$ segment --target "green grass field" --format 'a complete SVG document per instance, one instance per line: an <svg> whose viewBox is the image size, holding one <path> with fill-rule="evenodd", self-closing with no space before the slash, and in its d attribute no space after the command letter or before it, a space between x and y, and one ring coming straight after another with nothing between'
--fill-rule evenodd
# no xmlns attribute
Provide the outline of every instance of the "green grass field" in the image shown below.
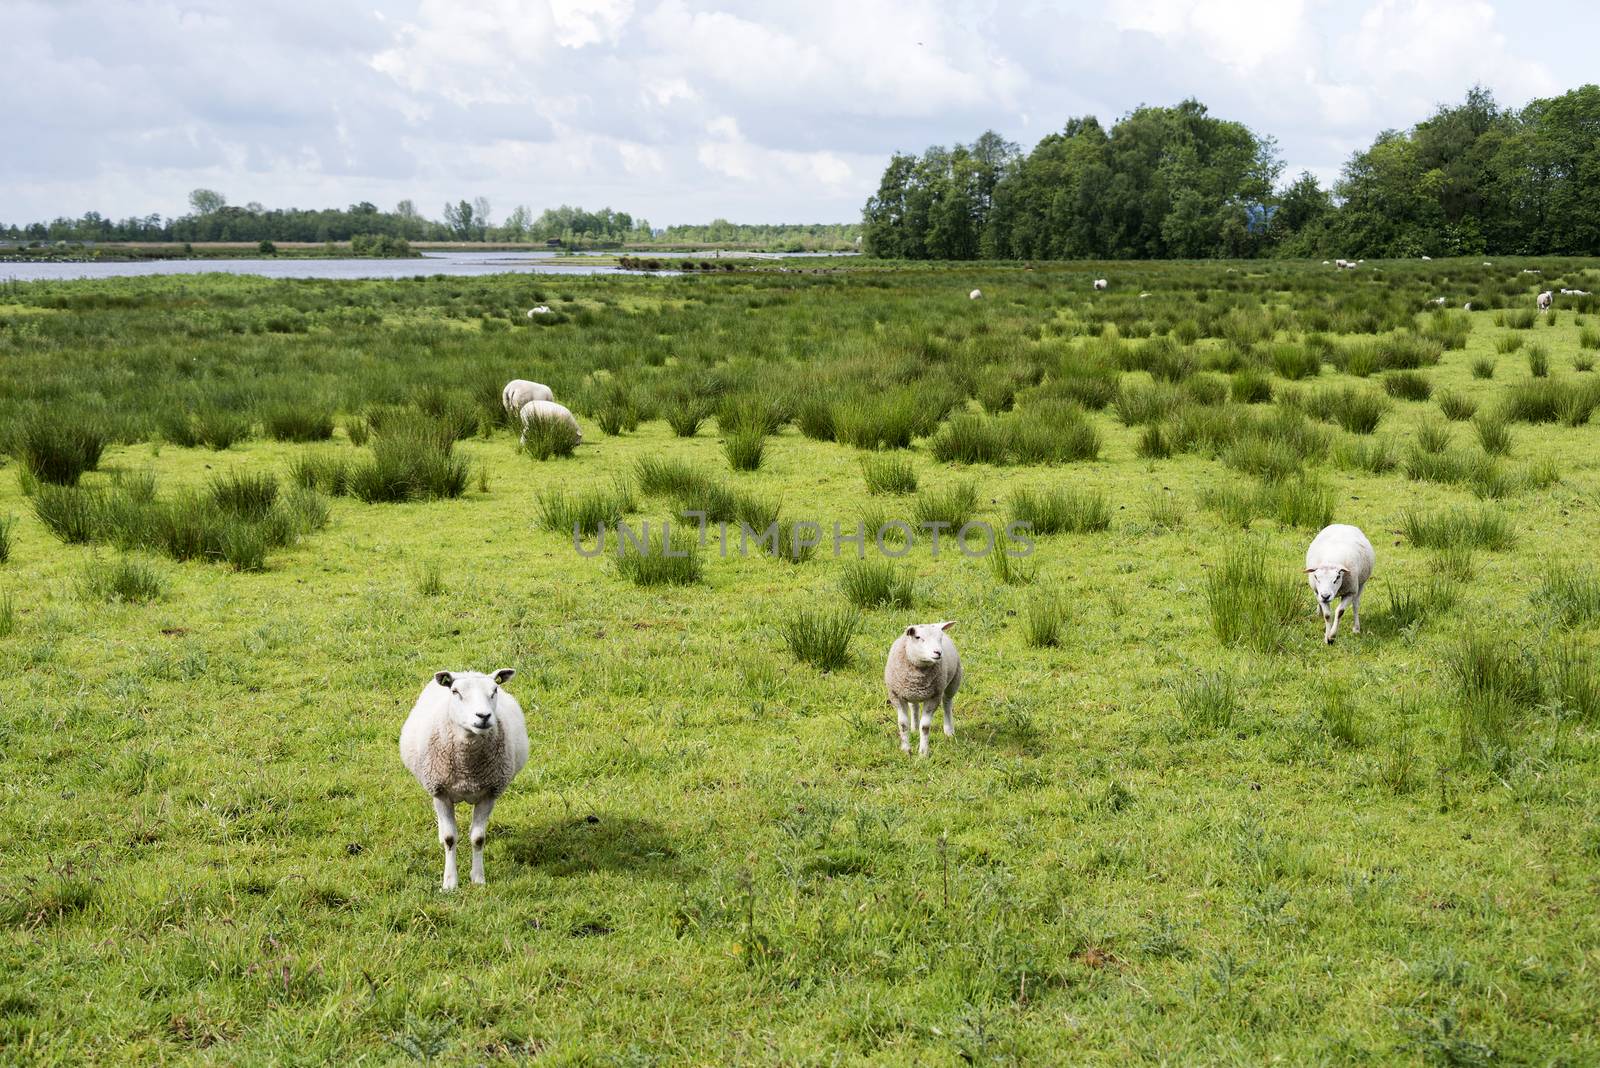
<svg viewBox="0 0 1600 1068"><path fill-rule="evenodd" d="M1600 570L1599 374L1600 302L1572 297L1522 325L1541 288L1600 289L1595 261L1431 261L1340 271L1309 264L1121 264L902 268L866 262L704 277L301 282L212 277L0 285L0 416L9 450L0 488L0 767L0 1059L8 1063L1095 1064L1582 1065L1600 1062ZM918 542L896 565L914 606L860 608L846 663L827 673L794 657L783 635L802 613L851 611L830 539L807 561L704 551L698 582L643 586L540 521L558 495L622 488L630 524L672 517L675 503L640 480L663 463L688 462L740 509L845 526L930 514L938 496L972 487L976 518L1002 528L1022 505L1060 527L1007 567ZM442 894L432 807L397 755L399 727L432 671L506 667L528 718L533 755L489 825L486 885ZM967 672L951 741L937 732L925 762L902 755L881 680L885 651L906 623L951 619ZM1327 520L1359 524L1378 549L1360 634L1326 647L1301 570L1306 544ZM546 381L583 422L586 441L569 457L534 460L498 413L498 387L513 376ZM48 427L83 428L105 448L72 489L28 473L69 451ZM424 481L295 478L309 457L348 474L385 450L436 473ZM276 480L277 503L258 515L210 487L252 473ZM863 458L909 465L915 491L868 493ZM756 469L732 471L723 438L760 442ZM908 489L905 470L874 470L880 488Z"/></svg>

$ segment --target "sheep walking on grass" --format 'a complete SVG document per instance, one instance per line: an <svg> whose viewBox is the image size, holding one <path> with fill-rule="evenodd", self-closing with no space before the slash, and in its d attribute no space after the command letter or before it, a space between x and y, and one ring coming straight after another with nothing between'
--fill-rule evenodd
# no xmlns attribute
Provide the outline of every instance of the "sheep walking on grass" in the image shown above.
<svg viewBox="0 0 1600 1068"><path fill-rule="evenodd" d="M981 299L983 295L980 289L974 288L969 294L969 300L977 300Z"/></svg>
<svg viewBox="0 0 1600 1068"><path fill-rule="evenodd" d="M897 711L901 749L910 753L910 730L914 724L920 732L919 756L926 757L929 751L929 736L934 708L942 704L945 735L954 738L953 700L962 683L963 673L959 655L947 632L955 621L908 626L892 645L885 668L885 679L890 701Z"/></svg>
<svg viewBox="0 0 1600 1068"><path fill-rule="evenodd" d="M1553 295L1551 291L1546 291L1539 294L1537 298L1537 304L1539 312L1545 312L1549 310L1553 303Z"/></svg>
<svg viewBox="0 0 1600 1068"><path fill-rule="evenodd" d="M472 883L484 884L483 852L487 827L494 805L529 758L529 745L523 713L516 699L500 687L516 674L512 668L493 673L439 671L424 687L399 736L402 761L433 799L440 841L446 849L442 889L451 891L458 886L456 805L466 803L473 805L470 832L472 855L470 874Z"/></svg>
<svg viewBox="0 0 1600 1068"><path fill-rule="evenodd" d="M554 401L553 392L545 385L527 380L516 379L507 383L502 392L503 407L508 414L520 412L525 405L535 400Z"/></svg>
<svg viewBox="0 0 1600 1068"><path fill-rule="evenodd" d="M1324 642L1333 644L1339 621L1347 602L1353 614L1352 633L1361 634L1359 603L1364 586L1371 577L1375 566L1375 553L1369 540L1359 528L1346 524L1332 524L1320 531L1307 550L1305 572L1309 583L1318 600L1318 609L1325 623Z"/></svg>
<svg viewBox="0 0 1600 1068"><path fill-rule="evenodd" d="M1108 279L1095 279L1093 282L1093 289L1097 291L1105 291L1108 287Z"/></svg>
<svg viewBox="0 0 1600 1068"><path fill-rule="evenodd" d="M573 432L577 442L582 443L582 431L572 412L561 404L547 400L532 400L519 409L522 428L521 442L525 443L529 426L535 420L557 421L567 424Z"/></svg>

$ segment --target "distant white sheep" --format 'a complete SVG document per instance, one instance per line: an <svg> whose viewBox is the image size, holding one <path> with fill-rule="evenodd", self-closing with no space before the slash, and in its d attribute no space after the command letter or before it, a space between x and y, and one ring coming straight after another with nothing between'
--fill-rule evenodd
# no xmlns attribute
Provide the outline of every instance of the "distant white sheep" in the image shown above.
<svg viewBox="0 0 1600 1068"><path fill-rule="evenodd" d="M1527 275L1541 275L1543 270L1536 269L1523 269L1520 273Z"/></svg>
<svg viewBox="0 0 1600 1068"><path fill-rule="evenodd" d="M1471 312L1472 310L1472 303L1469 301L1464 303L1463 308L1464 311Z"/></svg>
<svg viewBox="0 0 1600 1068"><path fill-rule="evenodd" d="M526 763L530 750L523 713L516 699L501 688L516 672L508 668L493 673L439 671L426 683L401 731L399 746L402 761L433 800L439 837L446 850L442 889L453 890L458 886L456 805L466 803L473 805L469 836L472 849L470 877L474 884L484 884L483 853L487 827L495 803Z"/></svg>
<svg viewBox="0 0 1600 1068"><path fill-rule="evenodd" d="M975 288L969 294L969 300L977 300L981 299L983 295L981 289Z"/></svg>
<svg viewBox="0 0 1600 1068"><path fill-rule="evenodd" d="M553 401L553 392L545 385L527 380L516 379L507 383L502 392L503 407L508 414L518 412L528 403L535 400Z"/></svg>
<svg viewBox="0 0 1600 1068"><path fill-rule="evenodd" d="M963 681L963 671L959 655L947 632L955 621L908 626L892 645L888 655L884 676L890 703L896 709L902 751L910 753L909 729L914 726L920 731L919 756L928 756L933 709L942 704L944 712L944 733L954 738L953 701Z"/></svg>
<svg viewBox="0 0 1600 1068"><path fill-rule="evenodd" d="M1144 299L1148 298L1152 295L1149 291L1139 293L1139 299Z"/></svg>
<svg viewBox="0 0 1600 1068"><path fill-rule="evenodd" d="M1438 306L1443 306L1446 302L1446 298L1442 296L1433 299L1428 303Z"/></svg>
<svg viewBox="0 0 1600 1068"><path fill-rule="evenodd" d="M1540 312L1544 312L1549 310L1553 303L1553 294L1549 291L1541 292L1537 297L1537 307Z"/></svg>
<svg viewBox="0 0 1600 1068"><path fill-rule="evenodd" d="M1563 288L1559 290L1561 295L1572 296L1589 296L1591 292L1578 289L1573 289Z"/></svg>
<svg viewBox="0 0 1600 1068"><path fill-rule="evenodd" d="M1093 280L1093 289L1097 291L1102 291L1108 289L1108 279L1101 279Z"/></svg>
<svg viewBox="0 0 1600 1068"><path fill-rule="evenodd" d="M557 402L545 400L533 400L524 405L519 411L522 427L521 442L525 444L528 428L534 420L549 420L563 422L570 426L576 435L578 442L582 443L582 431L577 421L569 409Z"/></svg>
<svg viewBox="0 0 1600 1068"><path fill-rule="evenodd" d="M545 305L540 305L531 309L526 313L526 317L531 319L538 315L551 314L551 309Z"/></svg>
<svg viewBox="0 0 1600 1068"><path fill-rule="evenodd" d="M1432 257L1427 255L1423 255L1419 258L1423 261L1431 261Z"/></svg>
<svg viewBox="0 0 1600 1068"><path fill-rule="evenodd" d="M1332 524L1320 531L1307 550L1305 572L1310 586L1318 600L1318 609L1325 623L1324 642L1332 645L1347 600L1353 615L1353 633L1360 634L1359 603L1364 586L1371 577L1375 566L1375 553L1369 540L1359 528L1346 524Z"/></svg>

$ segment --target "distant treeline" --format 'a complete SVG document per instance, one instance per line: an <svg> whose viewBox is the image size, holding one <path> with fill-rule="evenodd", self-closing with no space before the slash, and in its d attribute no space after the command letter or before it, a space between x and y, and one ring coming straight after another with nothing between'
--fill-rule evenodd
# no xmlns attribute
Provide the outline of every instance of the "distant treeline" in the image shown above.
<svg viewBox="0 0 1600 1068"><path fill-rule="evenodd" d="M923 259L1185 258L1283 256L1413 257L1423 255L1600 254L1600 86L1588 85L1555 98L1535 100L1520 110L1503 108L1481 87L1407 131L1384 131L1369 148L1354 154L1330 191L1307 172L1280 189L1281 162L1274 141L1238 123L1215 118L1196 100L1170 108L1140 107L1106 131L1093 116L1070 120L1062 132L1046 136L1029 154L990 131L970 145L929 148L921 157L895 153L864 211L864 251L881 257Z"/></svg>
<svg viewBox="0 0 1600 1068"><path fill-rule="evenodd" d="M80 217L0 227L0 240L52 242L312 242L349 241L363 235L408 242L431 241L561 244L566 247L583 248L646 244L737 244L793 250L854 248L860 224L776 225L739 225L720 219L705 225L669 227L658 236L647 221L607 208L594 211L564 205L535 215L525 206L516 207L496 224L489 203L482 197L445 204L440 221L424 217L410 200L402 200L393 211L383 211L367 201L342 209L268 209L254 202L241 206L228 205L222 193L199 188L190 194L191 213L170 220L157 215L111 220L92 210Z"/></svg>

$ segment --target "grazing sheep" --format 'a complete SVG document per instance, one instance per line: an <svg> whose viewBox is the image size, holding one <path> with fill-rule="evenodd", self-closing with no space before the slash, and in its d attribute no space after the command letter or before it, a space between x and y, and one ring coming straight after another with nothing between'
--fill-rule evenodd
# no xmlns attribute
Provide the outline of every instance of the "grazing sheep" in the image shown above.
<svg viewBox="0 0 1600 1068"><path fill-rule="evenodd" d="M1108 279L1101 279L1093 280L1093 289L1097 291L1102 291L1108 289Z"/></svg>
<svg viewBox="0 0 1600 1068"><path fill-rule="evenodd" d="M489 675L476 672L439 671L423 688L402 730L399 743L401 759L433 800L440 840L446 849L442 889L451 891L458 886L456 805L467 802L473 806L470 830L472 853L470 880L477 884L484 884L483 853L487 826L495 803L527 761L530 747L520 703L500 687L516 673L507 667Z"/></svg>
<svg viewBox="0 0 1600 1068"><path fill-rule="evenodd" d="M519 411L523 430L520 440L525 443L527 431L531 422L535 420L555 420L567 423L577 435L578 443L582 442L582 431L571 411L561 404L547 400L533 400L524 405Z"/></svg>
<svg viewBox="0 0 1600 1068"><path fill-rule="evenodd" d="M1430 300L1430 303L1436 306L1443 306L1446 302L1446 298L1442 296Z"/></svg>
<svg viewBox="0 0 1600 1068"><path fill-rule="evenodd" d="M1419 258L1423 261L1431 261L1432 257L1427 255L1423 255Z"/></svg>
<svg viewBox="0 0 1600 1068"><path fill-rule="evenodd" d="M1482 264L1483 267L1491 267L1493 266L1492 262L1484 261Z"/></svg>
<svg viewBox="0 0 1600 1068"><path fill-rule="evenodd" d="M538 315L551 314L551 309L545 305L540 305L530 309L527 313L527 318L531 319Z"/></svg>
<svg viewBox="0 0 1600 1068"><path fill-rule="evenodd" d="M1364 586L1371 577L1375 566L1375 554L1371 543L1359 528L1346 524L1332 524L1320 531L1307 550L1305 571L1309 584L1318 599L1318 607L1325 624L1324 642L1332 645L1347 599L1353 615L1353 633L1360 634L1359 603Z"/></svg>
<svg viewBox="0 0 1600 1068"><path fill-rule="evenodd" d="M1148 298L1152 295L1149 291L1139 293L1139 299L1144 299Z"/></svg>
<svg viewBox="0 0 1600 1068"><path fill-rule="evenodd" d="M955 621L908 626L893 644L888 655L884 676L890 703L897 711L901 749L910 753L909 729L915 724L920 732L919 756L928 756L929 734L934 706L942 704L944 712L944 733L954 738L953 701L963 679L962 667L956 647L946 633Z"/></svg>
<svg viewBox="0 0 1600 1068"><path fill-rule="evenodd" d="M1464 303L1463 308L1464 311L1471 312L1472 310L1472 303L1469 301Z"/></svg>
<svg viewBox="0 0 1600 1068"><path fill-rule="evenodd" d="M507 383L502 392L503 405L507 413L520 412L525 405L534 400L553 401L553 392L545 385L527 380L516 379Z"/></svg>
<svg viewBox="0 0 1600 1068"><path fill-rule="evenodd" d="M975 288L970 292L969 297L970 300L979 300L983 295L980 289Z"/></svg>
<svg viewBox="0 0 1600 1068"><path fill-rule="evenodd" d="M1573 289L1563 288L1559 290L1561 295L1572 296L1589 296L1591 292L1578 289Z"/></svg>
<svg viewBox="0 0 1600 1068"><path fill-rule="evenodd" d="M1520 273L1527 275L1541 275L1543 270L1536 269L1523 269Z"/></svg>
<svg viewBox="0 0 1600 1068"><path fill-rule="evenodd" d="M1553 295L1549 290L1538 294L1537 301L1538 310L1542 312L1548 311L1551 307L1553 303Z"/></svg>
<svg viewBox="0 0 1600 1068"><path fill-rule="evenodd" d="M1328 260L1321 261L1321 265L1326 266L1330 265L1330 261Z"/></svg>

